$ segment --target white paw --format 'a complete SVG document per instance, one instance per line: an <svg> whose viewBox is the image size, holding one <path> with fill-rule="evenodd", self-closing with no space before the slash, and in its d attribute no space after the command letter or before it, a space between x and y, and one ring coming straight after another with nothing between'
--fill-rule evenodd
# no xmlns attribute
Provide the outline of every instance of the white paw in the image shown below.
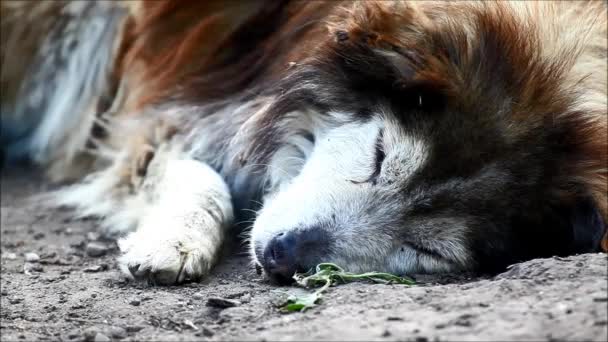
<svg viewBox="0 0 608 342"><path fill-rule="evenodd" d="M179 227L164 227L160 229L141 228L119 241L119 246L123 254L119 259L120 267L125 274L137 280L142 280L157 285L169 285L198 280L208 273L215 260L221 241L203 235L201 231Z"/></svg>

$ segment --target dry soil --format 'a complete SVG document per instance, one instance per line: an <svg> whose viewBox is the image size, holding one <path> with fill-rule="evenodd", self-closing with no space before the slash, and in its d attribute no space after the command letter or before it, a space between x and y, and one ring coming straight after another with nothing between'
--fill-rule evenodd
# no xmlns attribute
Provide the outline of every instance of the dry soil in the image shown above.
<svg viewBox="0 0 608 342"><path fill-rule="evenodd" d="M224 258L212 274L200 283L171 287L155 287L125 281L119 272L115 261L118 251L114 242L102 239L96 234L94 220L71 221L69 212L47 209L27 199L48 189L34 171L4 171L1 181L1 314L0 331L2 341L58 340L77 341L122 341L267 340L377 340L381 341L510 340L528 341L533 340L608 340L608 284L607 255L591 254L560 258L540 259L514 265L498 276L474 277L464 275L432 276L416 276L418 285L412 287L359 283L331 288L320 305L304 313L283 314L276 306L287 294L300 290L293 287L278 287L268 283L251 268L246 254L238 251Z"/></svg>

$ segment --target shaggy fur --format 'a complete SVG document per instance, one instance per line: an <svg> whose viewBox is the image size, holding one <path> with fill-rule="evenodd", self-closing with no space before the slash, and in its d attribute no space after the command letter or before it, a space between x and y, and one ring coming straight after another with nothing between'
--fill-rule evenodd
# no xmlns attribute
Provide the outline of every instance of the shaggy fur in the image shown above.
<svg viewBox="0 0 608 342"><path fill-rule="evenodd" d="M352 271L381 270L398 273L468 270L497 271L509 264L534 257L608 250L607 38L606 3L598 1L557 2L311 1L212 1L184 0L176 1L1 1L2 149L9 161L26 157L46 167L51 180L75 182L57 193L54 202L75 208L75 216L97 216L106 233L120 235L121 265L127 275L167 285L203 277L215 262L227 231L247 221L254 224L247 232L253 260L273 278L284 279L321 261L333 261Z"/></svg>

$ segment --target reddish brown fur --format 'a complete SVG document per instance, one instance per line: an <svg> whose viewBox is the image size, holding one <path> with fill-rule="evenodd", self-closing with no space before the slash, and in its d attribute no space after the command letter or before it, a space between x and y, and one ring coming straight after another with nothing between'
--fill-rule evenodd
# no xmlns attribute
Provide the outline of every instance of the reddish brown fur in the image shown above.
<svg viewBox="0 0 608 342"><path fill-rule="evenodd" d="M415 73L407 82L429 82L444 89L450 96L453 105L464 108L478 106L487 94L487 85L497 78L504 80L506 94L517 100L513 103L510 132L514 139L524 137L534 127L562 123L569 127L568 142L570 159L563 160L562 188L556 190L564 200L577 198L581 191L575 184L581 184L591 193L604 217L608 220L607 155L605 108L596 108L596 113L582 113L572 106L578 95L573 86L564 86L568 73L578 53L572 47L549 61L540 54L542 38L534 33L538 29L534 22L524 22L506 5L496 2L479 4L456 3L451 5L428 3L363 2L359 3L319 2L256 5L248 2L206 2L185 0L178 2L144 2L129 32L121 70L134 77L137 86L144 89L137 98L137 107L143 107L171 95L185 96L191 101L206 101L238 92L253 82L279 79L288 69L290 62L297 63L311 57L321 61L342 48L334 38L338 32L346 32L349 41L364 41L371 46L382 49L397 47ZM239 51L239 60L233 60L244 31L253 30L266 20L276 20L276 29L258 38L253 51ZM485 103L487 110L500 110L492 103ZM470 31L477 31L473 40ZM485 67L479 72L478 65Z"/></svg>
<svg viewBox="0 0 608 342"><path fill-rule="evenodd" d="M299 2L283 5L283 1L259 2L240 2L183 0L175 2L145 2L127 36L120 69L128 74L133 72L138 87L142 85L144 95L137 98L137 107L144 107L165 97L175 95L175 88L180 88L180 95L192 101L208 101L230 95L242 90L255 79L263 79L284 71L290 61L300 59L303 54L311 53L310 49L320 37L323 17L340 2ZM277 29L258 36L250 35L264 25L271 26L268 21L276 21ZM247 39L254 40L250 50L240 51L240 47ZM300 32L306 35L298 37L298 44L293 40ZM267 71L258 70L262 65ZM236 52L239 60L234 60Z"/></svg>
<svg viewBox="0 0 608 342"><path fill-rule="evenodd" d="M117 5L128 7L131 12L121 36L109 96L113 97L121 84L125 87L127 100L120 110L120 115L130 115L144 108L178 98L189 103L204 103L227 98L241 92L273 84L288 75L292 66L304 63L331 63L337 54L347 58L354 45L361 44L391 53L402 72L402 84L425 83L441 89L447 96L450 107L479 113L500 112L504 104L496 100L510 98L507 134L510 139L528 141L532 147L540 140L532 134L538 127L552 132L559 127L560 169L554 181L556 198L563 202L571 203L590 195L604 218L608 223L608 110L600 100L583 107L579 102L583 95L601 97L606 90L606 80L596 79L606 71L587 70L577 73L571 71L580 55L596 53L599 60L607 58L605 42L586 48L567 40L561 45L542 33L544 23L530 19L535 15L544 20L541 4L532 4L527 15L514 11L510 4L498 2L452 2L415 1L407 3L388 1L225 1L177 0L173 1L143 1ZM575 26L579 16L589 12L606 10L604 2L589 2L556 4L553 15L572 6L579 6L563 24ZM11 75L2 77L3 101L13 96L27 70L19 66ZM21 33L29 37L16 54L29 62L42 35L43 25L35 30ZM10 24L5 13L8 3L18 9L20 2L3 2L1 7L4 30ZM597 16L598 32L606 34L606 17ZM555 44L561 48L547 56L542 53L545 45ZM9 55L2 35L1 63L5 63ZM49 17L59 7L39 6ZM110 103L99 103L100 112L108 108ZM608 236L602 242L603 249L608 251ZM133 136L134 145L146 145ZM25 11L10 9L16 15ZM124 145L122 140L112 145ZM30 3L24 9L35 7Z"/></svg>

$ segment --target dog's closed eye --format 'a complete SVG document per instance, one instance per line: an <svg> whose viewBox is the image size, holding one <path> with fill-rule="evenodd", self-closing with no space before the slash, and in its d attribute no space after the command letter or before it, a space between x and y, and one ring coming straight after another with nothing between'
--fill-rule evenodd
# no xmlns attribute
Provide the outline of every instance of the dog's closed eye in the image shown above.
<svg viewBox="0 0 608 342"><path fill-rule="evenodd" d="M359 181L351 180L352 183L357 184L370 183L375 186L378 178L382 170L382 165L384 161L386 156L386 152L384 148L383 137L384 131L385 130L381 129L378 135L375 145L375 153L373 169L373 173L367 179L363 181Z"/></svg>

